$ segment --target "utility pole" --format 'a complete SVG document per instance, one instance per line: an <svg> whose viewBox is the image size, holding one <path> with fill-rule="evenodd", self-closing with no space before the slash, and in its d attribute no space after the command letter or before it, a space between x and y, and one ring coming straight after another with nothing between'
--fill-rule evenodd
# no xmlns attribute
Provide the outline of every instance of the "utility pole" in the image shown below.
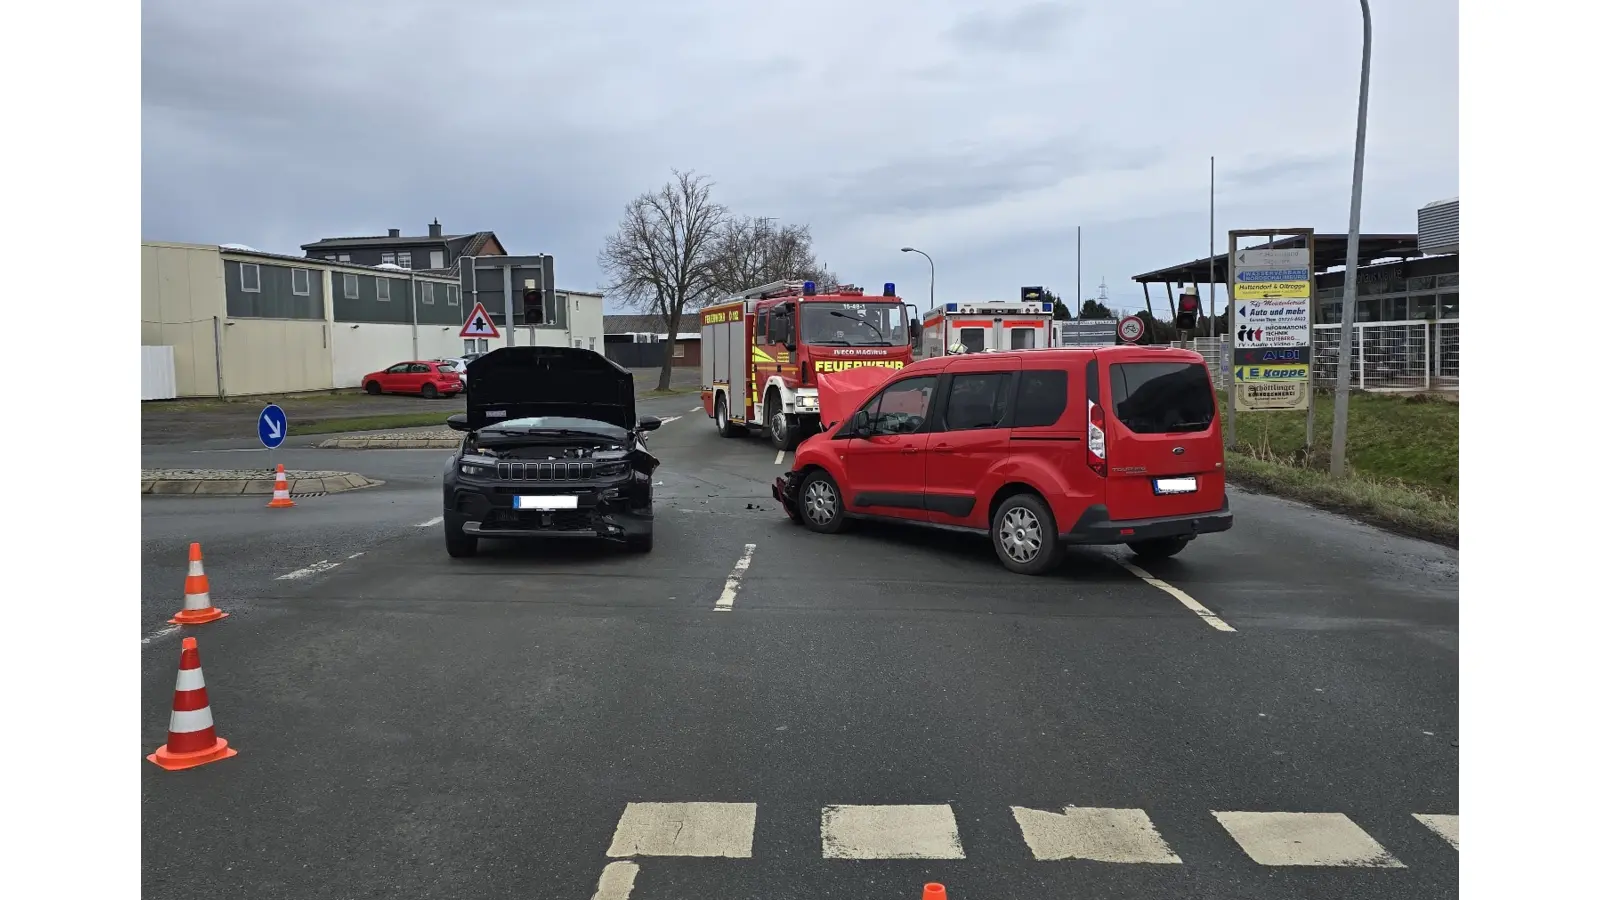
<svg viewBox="0 0 1600 900"><path fill-rule="evenodd" d="M1207 332L1208 337L1215 337L1216 312L1215 267L1215 248L1214 244L1215 230L1215 159L1214 154L1210 159L1210 222L1208 236L1209 301L1210 305L1210 315ZM1231 365L1231 360L1226 361Z"/></svg>
<svg viewBox="0 0 1600 900"><path fill-rule="evenodd" d="M1346 473L1346 443L1348 424L1352 342L1358 279L1360 223L1372 39L1371 15L1368 0L1360 0L1363 20L1363 44L1350 207L1350 219L1344 277L1340 338L1330 456L1330 474L1342 478Z"/></svg>

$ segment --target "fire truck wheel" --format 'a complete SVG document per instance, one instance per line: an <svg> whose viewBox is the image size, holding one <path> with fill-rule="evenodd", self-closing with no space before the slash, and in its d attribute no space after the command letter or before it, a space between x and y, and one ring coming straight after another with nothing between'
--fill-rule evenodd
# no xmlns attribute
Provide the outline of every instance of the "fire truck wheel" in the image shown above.
<svg viewBox="0 0 1600 900"><path fill-rule="evenodd" d="M838 533L846 523L843 506L837 484L825 471L819 469L812 472L803 482L799 492L800 512L802 523L812 531L827 534Z"/></svg>
<svg viewBox="0 0 1600 900"><path fill-rule="evenodd" d="M798 428L794 426L793 418L782 411L782 402L777 393L769 394L766 406L769 411L767 421L768 432L773 446L780 451L794 450L798 443L797 439Z"/></svg>
<svg viewBox="0 0 1600 900"><path fill-rule="evenodd" d="M1008 497L995 512L990 529L993 544L1002 564L1011 571L1027 575L1044 575L1058 565L1066 546L1059 542L1054 517L1042 499L1034 494L1024 493Z"/></svg>
<svg viewBox="0 0 1600 900"><path fill-rule="evenodd" d="M726 395L719 394L716 401L715 418L718 433L725 438L738 437L742 427L734 425L730 420Z"/></svg>

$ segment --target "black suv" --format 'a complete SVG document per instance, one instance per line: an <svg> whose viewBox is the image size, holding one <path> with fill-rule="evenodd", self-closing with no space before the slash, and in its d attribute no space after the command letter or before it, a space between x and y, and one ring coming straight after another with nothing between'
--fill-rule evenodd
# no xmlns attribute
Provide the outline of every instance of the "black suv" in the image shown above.
<svg viewBox="0 0 1600 900"><path fill-rule="evenodd" d="M453 557L474 556L479 538L593 538L618 542L639 553L652 548L653 522L652 476L660 462L647 451L645 433L661 427L658 417L636 415L632 374L599 353L577 348L539 346L498 348L468 363L467 412L449 417L450 428L466 432L459 450L450 459L443 483L443 513L447 552Z"/></svg>

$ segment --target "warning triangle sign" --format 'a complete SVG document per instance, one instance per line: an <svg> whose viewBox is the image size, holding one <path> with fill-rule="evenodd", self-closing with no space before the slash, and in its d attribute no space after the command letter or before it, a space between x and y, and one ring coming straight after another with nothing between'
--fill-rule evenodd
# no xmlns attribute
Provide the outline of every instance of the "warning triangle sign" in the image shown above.
<svg viewBox="0 0 1600 900"><path fill-rule="evenodd" d="M491 317L481 302L476 304L466 318L465 322L459 334L460 338L499 338L500 334Z"/></svg>

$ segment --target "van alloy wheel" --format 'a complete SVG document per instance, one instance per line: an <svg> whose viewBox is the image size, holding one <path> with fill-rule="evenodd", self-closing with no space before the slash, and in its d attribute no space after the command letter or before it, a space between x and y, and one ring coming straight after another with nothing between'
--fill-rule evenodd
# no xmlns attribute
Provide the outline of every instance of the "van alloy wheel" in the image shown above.
<svg viewBox="0 0 1600 900"><path fill-rule="evenodd" d="M1038 518L1028 509L1018 506L1007 510L1002 518L1000 530L1000 545L1008 557L1018 563L1026 564L1034 560L1042 550L1042 527Z"/></svg>

